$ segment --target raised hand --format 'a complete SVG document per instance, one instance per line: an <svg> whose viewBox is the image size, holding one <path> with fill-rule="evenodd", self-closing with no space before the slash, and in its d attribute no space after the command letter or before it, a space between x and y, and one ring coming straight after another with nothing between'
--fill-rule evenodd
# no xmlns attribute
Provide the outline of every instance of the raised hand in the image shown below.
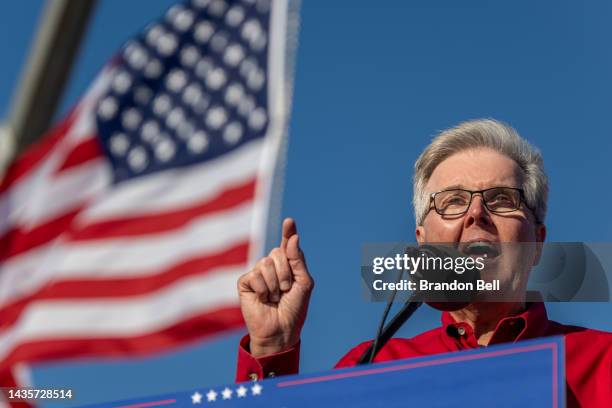
<svg viewBox="0 0 612 408"><path fill-rule="evenodd" d="M250 335L250 350L252 355L258 357L282 351L294 345L299 341L301 331L306 317L310 296L314 286L314 282L308 271L303 252L300 248L296 224L293 219L288 218L283 221L280 246L272 249L269 255L259 260L253 269L239 278L238 287L242 313Z"/></svg>

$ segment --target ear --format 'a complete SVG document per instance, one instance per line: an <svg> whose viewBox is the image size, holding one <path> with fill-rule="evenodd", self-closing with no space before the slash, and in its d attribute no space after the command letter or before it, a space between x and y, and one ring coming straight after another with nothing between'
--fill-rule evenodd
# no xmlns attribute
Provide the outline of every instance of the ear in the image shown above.
<svg viewBox="0 0 612 408"><path fill-rule="evenodd" d="M418 225L420 226L417 226L415 231L415 235L417 242L421 245L427 242L425 229L423 225Z"/></svg>
<svg viewBox="0 0 612 408"><path fill-rule="evenodd" d="M536 224L535 227L536 249L536 252L534 260L533 266L536 266L539 262L541 258L543 248L543 244L546 238L547 230L545 224Z"/></svg>

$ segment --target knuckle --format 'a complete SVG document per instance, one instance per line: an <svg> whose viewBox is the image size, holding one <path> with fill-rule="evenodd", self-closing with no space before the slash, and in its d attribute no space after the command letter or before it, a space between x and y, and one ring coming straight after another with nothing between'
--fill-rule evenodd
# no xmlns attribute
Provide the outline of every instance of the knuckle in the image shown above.
<svg viewBox="0 0 612 408"><path fill-rule="evenodd" d="M304 286L308 291L312 291L314 289L315 285L315 283L313 279L311 278L305 282Z"/></svg>
<svg viewBox="0 0 612 408"><path fill-rule="evenodd" d="M256 266L257 269L261 270L265 270L268 265L269 267L270 258L266 256L266 257L261 258L257 263Z"/></svg>

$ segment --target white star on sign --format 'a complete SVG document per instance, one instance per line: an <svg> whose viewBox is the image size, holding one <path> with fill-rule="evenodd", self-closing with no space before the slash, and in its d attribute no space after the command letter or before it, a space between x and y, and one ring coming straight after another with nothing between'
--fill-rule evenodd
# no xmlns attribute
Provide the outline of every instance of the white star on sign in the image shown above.
<svg viewBox="0 0 612 408"><path fill-rule="evenodd" d="M263 387L261 385L257 384L256 384L251 387L252 395L260 395Z"/></svg>
<svg viewBox="0 0 612 408"><path fill-rule="evenodd" d="M227 387L221 393L224 400L228 399L232 399L231 398L233 391Z"/></svg>
<svg viewBox="0 0 612 408"><path fill-rule="evenodd" d="M202 401L202 394L196 391L191 397L193 405L194 404L200 404Z"/></svg>
<svg viewBox="0 0 612 408"><path fill-rule="evenodd" d="M209 402L216 401L216 398L218 394L213 390L212 389L206 394L207 398L208 403Z"/></svg>
<svg viewBox="0 0 612 408"><path fill-rule="evenodd" d="M247 392L247 388L241 385L236 391L238 397L241 398L246 396Z"/></svg>

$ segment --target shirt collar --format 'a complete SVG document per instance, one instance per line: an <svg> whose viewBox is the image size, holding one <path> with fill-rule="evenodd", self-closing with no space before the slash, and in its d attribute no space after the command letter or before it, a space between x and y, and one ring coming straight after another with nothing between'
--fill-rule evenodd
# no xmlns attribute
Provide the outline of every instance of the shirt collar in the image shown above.
<svg viewBox="0 0 612 408"><path fill-rule="evenodd" d="M542 336L546 333L549 322L543 301L542 302L528 303L526 310L517 315L509 316L504 318L499 321L489 344L495 344L509 342L513 342ZM447 345L454 349L474 348L478 346L472 329L468 324L456 322L449 312L443 312L441 318L443 327L442 334Z"/></svg>

